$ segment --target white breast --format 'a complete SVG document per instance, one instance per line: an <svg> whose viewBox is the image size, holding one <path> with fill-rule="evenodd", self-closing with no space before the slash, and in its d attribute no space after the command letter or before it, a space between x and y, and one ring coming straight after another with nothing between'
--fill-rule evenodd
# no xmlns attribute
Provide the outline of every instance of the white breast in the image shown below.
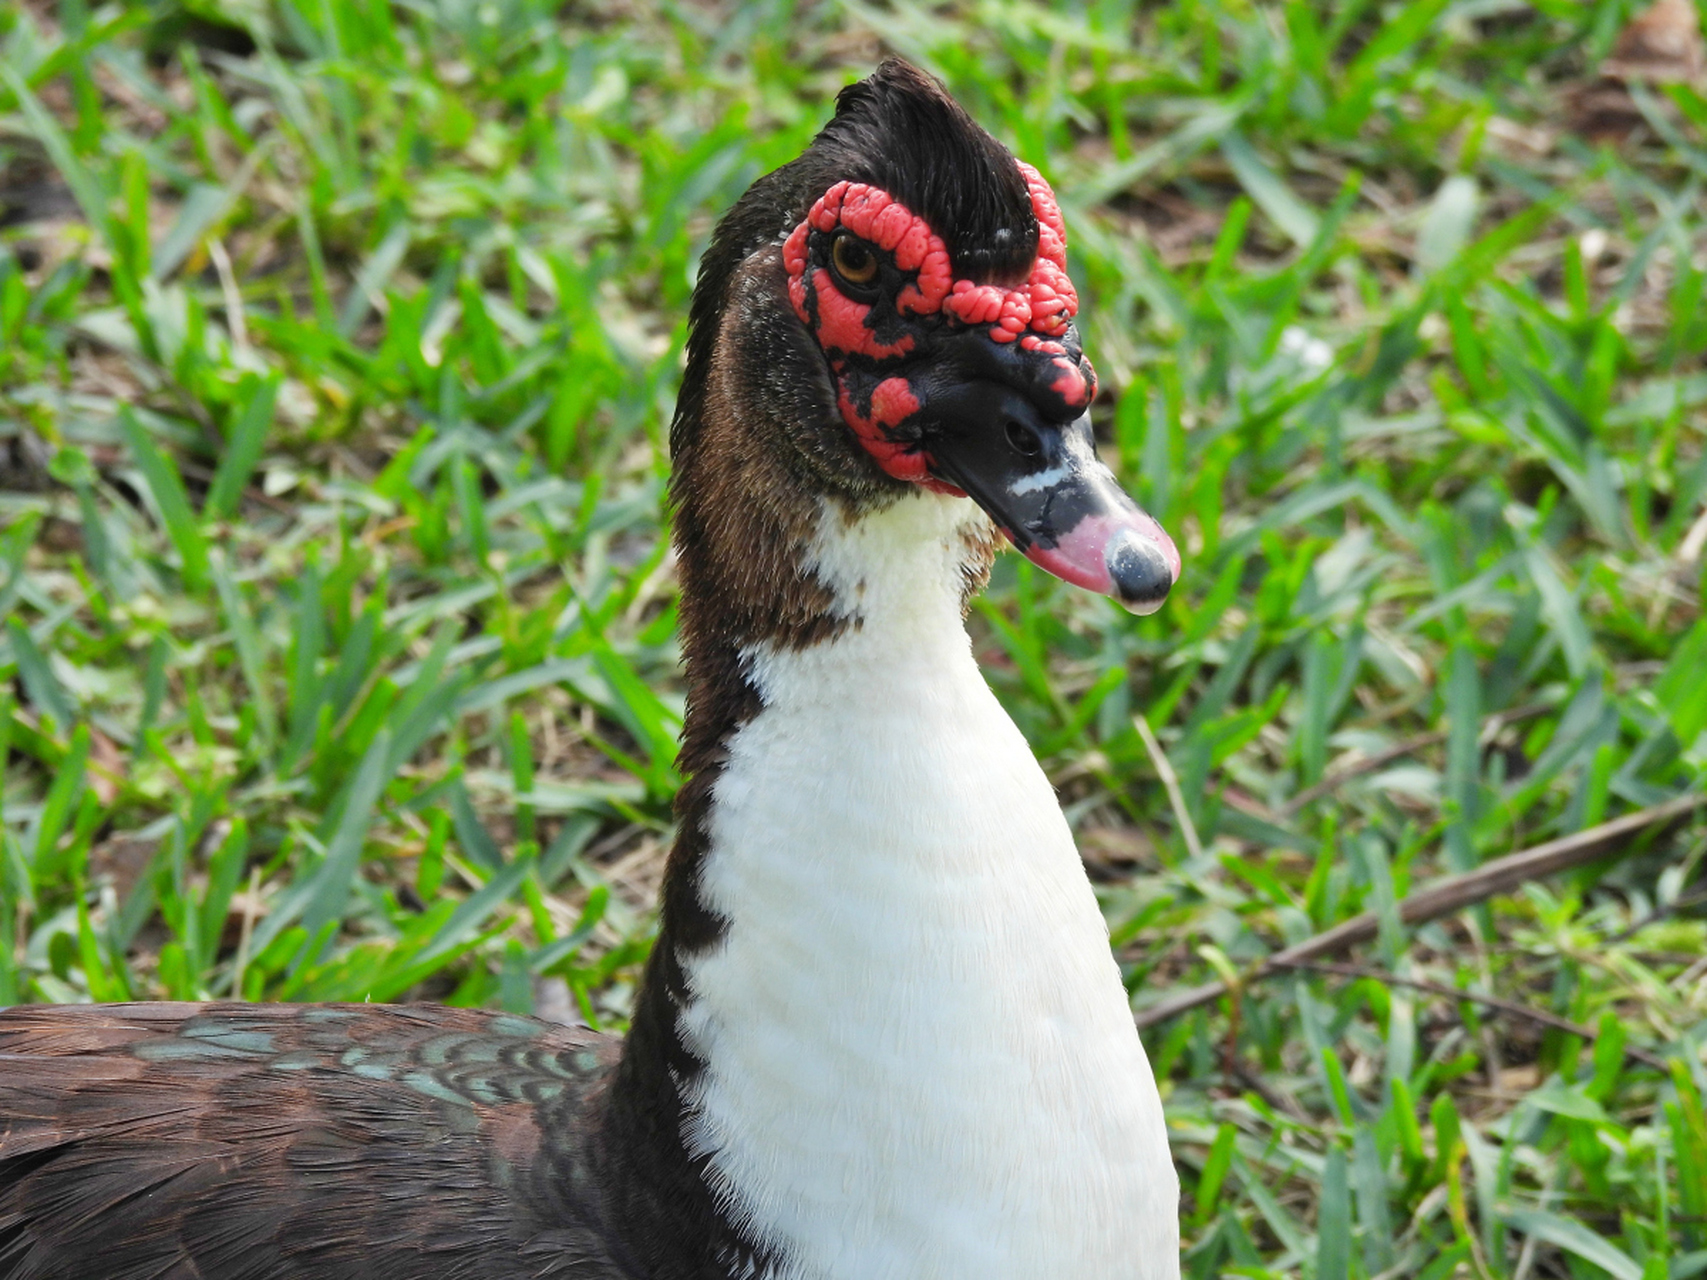
<svg viewBox="0 0 1707 1280"><path fill-rule="evenodd" d="M680 1017L685 1040L708 1065L691 1087L689 1133L751 1237L780 1248L790 1280L1038 1280L1170 1280L1178 1275L1177 1190L1157 1094L1107 942L1106 930L1050 784L977 670L959 614L965 524L980 517L970 502L921 494L851 527L827 509L818 540L818 570L862 624L805 651L756 651L750 660L765 708L735 735L716 787L700 893L729 923L722 943L686 964L692 999Z"/></svg>

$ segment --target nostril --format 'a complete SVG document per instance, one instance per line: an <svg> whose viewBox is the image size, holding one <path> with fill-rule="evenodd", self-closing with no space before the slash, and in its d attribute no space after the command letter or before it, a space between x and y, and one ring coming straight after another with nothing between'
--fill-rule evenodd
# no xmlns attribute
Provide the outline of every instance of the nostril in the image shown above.
<svg viewBox="0 0 1707 1280"><path fill-rule="evenodd" d="M1005 427L1007 441L1013 449L1024 457L1031 458L1039 457L1043 451L1041 441L1034 430L1019 421L1009 420Z"/></svg>

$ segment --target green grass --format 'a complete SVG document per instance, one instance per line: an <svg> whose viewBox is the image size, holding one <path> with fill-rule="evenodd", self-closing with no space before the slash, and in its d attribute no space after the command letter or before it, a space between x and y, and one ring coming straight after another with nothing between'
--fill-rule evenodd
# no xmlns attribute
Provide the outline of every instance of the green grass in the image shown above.
<svg viewBox="0 0 1707 1280"><path fill-rule="evenodd" d="M0 603L0 737L7 750L0 845L0 1002L137 998L434 999L528 1010L541 1000L619 1029L650 939L681 713L663 452L694 265L720 209L809 140L835 89L893 50L935 69L978 117L1052 178L1066 210L1107 456L1185 550L1186 576L1163 612L1137 620L1005 557L972 622L992 682L1057 782L1097 882L1138 1009L1369 909L1383 927L1345 971L1272 977L1148 1031L1183 1175L1189 1276L1682 1279L1707 1273L1707 822L1672 826L1601 862L1428 925L1403 926L1393 903L1418 884L1694 789L1707 782L1707 624L1700 608L1707 452L1707 98L1685 86L1638 95L1649 122L1625 144L1597 147L1572 133L1572 99L1634 8L1627 0L1180 0L1179 4L733 5L347 0L30 1L0 22ZM1595 1029L1587 1041L1483 1005L1380 981L1383 972L1513 1001ZM1134 715L1143 715L1180 784L1173 806ZM1344 769L1403 743L1379 769Z"/></svg>

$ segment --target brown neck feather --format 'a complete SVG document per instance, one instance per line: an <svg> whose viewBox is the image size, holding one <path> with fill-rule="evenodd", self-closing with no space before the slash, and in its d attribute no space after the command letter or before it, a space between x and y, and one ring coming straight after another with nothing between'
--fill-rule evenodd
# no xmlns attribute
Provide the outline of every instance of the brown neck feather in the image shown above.
<svg viewBox="0 0 1707 1280"><path fill-rule="evenodd" d="M665 875L658 934L608 1101L602 1142L611 1218L628 1225L633 1246L661 1267L690 1257L709 1274L722 1275L730 1260L755 1259L755 1248L724 1216L704 1175L706 1161L684 1149L682 1088L704 1067L678 1037L678 1013L689 1000L682 959L717 943L725 923L699 901L697 882L724 745L760 708L760 698L743 670L743 649L759 642L805 647L835 634L843 624L831 595L806 563L825 478L800 459L798 415L834 413L821 358L781 299L779 262L774 250L756 255L737 272L699 387L685 388L680 401L693 420L675 424L672 491L681 593L681 631L689 697L679 766L687 779L676 801L678 832Z"/></svg>

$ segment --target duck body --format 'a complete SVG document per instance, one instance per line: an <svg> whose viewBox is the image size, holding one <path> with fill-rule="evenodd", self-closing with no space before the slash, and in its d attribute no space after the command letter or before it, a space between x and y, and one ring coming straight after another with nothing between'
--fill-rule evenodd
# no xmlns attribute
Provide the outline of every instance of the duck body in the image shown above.
<svg viewBox="0 0 1707 1280"><path fill-rule="evenodd" d="M0 1276L8 1280L154 1280L215 1276L225 1280L520 1280L537 1276L630 1277L590 1194L596 1101L621 1043L611 1037L509 1015L431 1006L277 1005L155 1003L0 1010Z"/></svg>
<svg viewBox="0 0 1707 1280"><path fill-rule="evenodd" d="M1178 554L1096 461L1085 414L1095 383L1072 326L1062 229L1049 191L922 74L894 62L842 95L835 118L803 158L759 181L719 226L701 271L672 446L687 702L678 831L663 887L659 934L625 1040L506 1015L420 1006L127 1006L0 1011L0 1280L574 1278L817 1280L1176 1280L1177 1190L1158 1098L1095 900L1049 782L977 669L963 617L1003 535L1048 571L1147 611L1178 574Z"/></svg>

